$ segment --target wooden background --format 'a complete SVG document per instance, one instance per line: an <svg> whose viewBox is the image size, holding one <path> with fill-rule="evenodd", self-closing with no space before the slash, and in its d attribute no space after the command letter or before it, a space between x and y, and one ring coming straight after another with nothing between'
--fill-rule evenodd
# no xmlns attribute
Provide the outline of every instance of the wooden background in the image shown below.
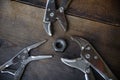
<svg viewBox="0 0 120 80"><path fill-rule="evenodd" d="M41 40L48 39L48 42L45 44L36 49L31 52L32 55L38 55L51 54L55 56L53 57L55 58L38 61L31 62L27 67L25 72L22 78L22 80L84 80L83 73L75 69L69 67L63 64L60 60L61 57L65 57L70 58L78 57L80 52L78 46L74 43L69 43L71 42L70 37L72 35L77 35L82 37L88 40L95 48L100 54L104 60L117 77L120 79L119 75L120 73L120 64L119 66L120 60L120 36L119 38L120 32L120 27L118 27L101 23L81 18L68 15L67 15L69 23L69 29L68 31L64 33L57 21L54 25L54 35L53 37L49 37L46 33L43 27L43 21L42 23L44 13L44 9L31 6L16 2L8 0L0 0L0 65L1 65L12 57L19 51L23 48L36 42L43 41ZM63 53L57 53L53 50L52 45L52 44L58 37L66 38L68 42L69 46L65 52ZM2 74L0 74L0 80L10 80L10 78Z"/></svg>
<svg viewBox="0 0 120 80"><path fill-rule="evenodd" d="M100 22L113 25L118 26L120 26L120 8L119 3L120 5L120 0L70 0L72 1L69 7L66 12L68 14L79 17L92 20L99 22ZM48 0L15 0L26 4L27 4L39 7L45 8L46 2ZM62 0L55 0L59 2Z"/></svg>

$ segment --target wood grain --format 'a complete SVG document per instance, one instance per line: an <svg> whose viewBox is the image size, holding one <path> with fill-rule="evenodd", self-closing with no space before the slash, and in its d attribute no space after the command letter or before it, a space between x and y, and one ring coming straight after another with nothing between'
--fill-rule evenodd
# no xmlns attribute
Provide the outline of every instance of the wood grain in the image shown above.
<svg viewBox="0 0 120 80"><path fill-rule="evenodd" d="M120 26L120 5L119 7L120 1L118 0L72 0L72 4L71 2L69 9L68 8L66 12L68 12L66 13L74 16L81 17L87 19L93 20L95 21L104 23L113 25L118 26ZM15 0L17 1L31 5L39 7L45 8L46 2L48 0ZM56 0L60 2L62 0Z"/></svg>
<svg viewBox="0 0 120 80"><path fill-rule="evenodd" d="M0 37L1 41L0 54L0 64L2 64L9 59L20 50L25 47L34 43L37 42L41 41L45 39L49 39L47 43L32 51L31 54L34 55L46 54L50 54L54 55L54 59L48 59L40 61L36 61L31 63L28 65L24 74L22 80L69 80L84 80L83 73L75 69L69 67L63 64L60 60L61 57L65 57L70 58L78 57L80 52L78 46L70 40L70 36L73 35L77 35L82 37L86 39L92 44L102 57L104 60L119 79L120 79L119 75L120 73L119 67L120 67L119 62L120 64L120 45L120 36L119 38L120 31L120 27L118 27L88 20L68 15L69 26L69 30L67 32L63 32L63 31L60 27L58 22L55 23L53 28L54 32L54 36L53 37L49 37L46 33L43 27L43 21L42 23L44 12L46 10L43 9L27 5L15 2L12 2L8 0L0 0ZM57 53L53 50L52 45L52 44L56 39L61 37L67 39L69 45L68 46L67 50L63 53ZM5 78L4 75L0 75L0 78L4 80L3 77Z"/></svg>

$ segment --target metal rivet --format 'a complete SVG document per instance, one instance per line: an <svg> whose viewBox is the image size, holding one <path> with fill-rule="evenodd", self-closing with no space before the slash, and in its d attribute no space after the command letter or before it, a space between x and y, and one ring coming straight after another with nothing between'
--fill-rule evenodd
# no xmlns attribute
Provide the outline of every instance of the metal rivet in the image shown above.
<svg viewBox="0 0 120 80"><path fill-rule="evenodd" d="M94 59L98 59L98 56L94 56Z"/></svg>
<svg viewBox="0 0 120 80"><path fill-rule="evenodd" d="M60 7L59 10L61 13L65 10L64 9L63 7Z"/></svg>
<svg viewBox="0 0 120 80"><path fill-rule="evenodd" d="M5 65L5 67L8 67L10 65Z"/></svg>
<svg viewBox="0 0 120 80"><path fill-rule="evenodd" d="M87 50L90 50L91 48L89 46L85 49Z"/></svg>
<svg viewBox="0 0 120 80"><path fill-rule="evenodd" d="M86 69L86 73L90 73L90 69Z"/></svg>
<svg viewBox="0 0 120 80"><path fill-rule="evenodd" d="M90 54L86 54L85 57L88 59L91 57Z"/></svg>
<svg viewBox="0 0 120 80"><path fill-rule="evenodd" d="M84 47L82 45L81 49L84 50Z"/></svg>
<svg viewBox="0 0 120 80"><path fill-rule="evenodd" d="M53 17L54 15L53 11L52 13L51 11L50 16Z"/></svg>

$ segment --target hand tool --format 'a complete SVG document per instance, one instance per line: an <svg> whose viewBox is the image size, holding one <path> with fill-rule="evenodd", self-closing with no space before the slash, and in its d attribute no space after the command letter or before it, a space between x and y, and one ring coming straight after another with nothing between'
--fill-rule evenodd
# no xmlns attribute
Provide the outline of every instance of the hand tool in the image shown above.
<svg viewBox="0 0 120 80"><path fill-rule="evenodd" d="M85 74L85 79L88 80L94 80L89 78L92 76L89 76L90 72L93 72L91 71L90 71L90 67L94 69L97 73L99 73L100 76L105 80L117 80L117 79L112 72L108 67L100 56L90 43L86 40L82 38L75 36L74 36L70 38L72 39L72 40L76 42L79 46L81 51L80 57L75 59L69 59L61 58L61 61L65 64L69 66L80 70L81 71Z"/></svg>
<svg viewBox="0 0 120 80"><path fill-rule="evenodd" d="M66 49L67 45L66 40L61 38L59 39L58 39L53 43L53 47L56 52L62 52Z"/></svg>
<svg viewBox="0 0 120 80"><path fill-rule="evenodd" d="M67 22L64 12L67 8L69 4L71 1L72 0L62 0L59 8L57 10L56 6L56 2L55 1L57 0L47 0L46 9L43 21L44 22L44 26L45 30L49 36L52 36L51 26L52 28L51 24L57 20L58 20L60 24L64 31L68 30L67 29Z"/></svg>
<svg viewBox="0 0 120 80"><path fill-rule="evenodd" d="M35 44L34 44L23 49L19 52L12 58L8 61L2 65L1 64L0 69L1 73L5 73L10 74L14 76L14 80L20 80L25 69L25 68L29 62L30 63L32 61L45 59L53 57L50 55L46 55L34 56L30 56L29 52L33 49L41 45L47 41L45 40L41 41L43 42L39 42ZM18 66L17 69L13 70L15 69L8 69L8 67L13 66L14 66L17 65Z"/></svg>

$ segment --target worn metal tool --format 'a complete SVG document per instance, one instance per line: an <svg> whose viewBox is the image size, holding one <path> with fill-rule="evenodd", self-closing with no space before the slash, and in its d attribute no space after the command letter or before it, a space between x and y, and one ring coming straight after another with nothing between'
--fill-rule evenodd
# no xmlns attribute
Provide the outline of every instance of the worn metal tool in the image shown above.
<svg viewBox="0 0 120 80"><path fill-rule="evenodd" d="M14 80L20 80L25 69L26 65L32 61L45 59L53 57L50 55L46 55L34 56L30 56L29 52L31 52L29 51L41 45L47 41L45 40L41 42L39 42L37 43L32 45L25 48L19 52L11 59L2 65L1 64L0 69L1 73L5 73L10 74L14 76ZM15 69L9 69L10 66L14 66L17 65L18 66L17 69L13 70Z"/></svg>
<svg viewBox="0 0 120 80"><path fill-rule="evenodd" d="M70 38L77 43L79 45L81 52L80 56L81 56L80 58L72 59L73 60L69 59L61 58L61 61L65 64L71 67L78 69L84 73L85 75L85 79L88 80L94 80L90 78L95 75L90 76L90 73L93 71L89 70L92 68L101 75L101 77L105 80L117 80L117 79L108 67L100 56L97 52L88 41L82 38L74 36L75 37Z"/></svg>
<svg viewBox="0 0 120 80"><path fill-rule="evenodd" d="M49 36L52 36L51 26L52 28L51 24L56 21L56 18L58 20L60 24L64 31L68 30L67 29L67 22L64 12L67 8L69 4L71 1L72 0L61 0L61 3L59 8L57 10L56 6L56 2L55 1L57 0L47 0L46 9L43 21L44 22L44 26L45 30Z"/></svg>

